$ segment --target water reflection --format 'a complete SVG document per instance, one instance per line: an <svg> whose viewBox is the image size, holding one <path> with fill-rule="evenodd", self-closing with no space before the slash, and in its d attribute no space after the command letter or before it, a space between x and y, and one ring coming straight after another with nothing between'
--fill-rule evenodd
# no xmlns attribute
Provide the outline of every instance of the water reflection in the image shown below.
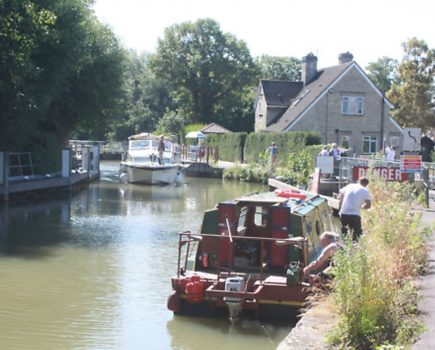
<svg viewBox="0 0 435 350"><path fill-rule="evenodd" d="M262 186L214 180L188 178L184 187L155 187L124 184L118 181L118 164L104 164L102 179L83 191L68 198L25 205L9 205L0 209L0 311L0 348L5 349L199 349L205 346L209 349L273 349L288 331L289 325L263 325L248 320L234 326L226 320L202 319L174 317L166 308L166 299L171 289L170 280L175 271L178 231L189 229L197 231L204 210L213 206L219 201L263 188Z"/></svg>

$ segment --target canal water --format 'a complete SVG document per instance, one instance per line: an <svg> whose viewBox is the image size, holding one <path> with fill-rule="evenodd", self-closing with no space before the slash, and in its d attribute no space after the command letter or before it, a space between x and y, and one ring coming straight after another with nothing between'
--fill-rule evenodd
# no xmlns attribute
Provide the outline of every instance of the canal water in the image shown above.
<svg viewBox="0 0 435 350"><path fill-rule="evenodd" d="M217 319L174 316L166 307L166 301L171 289L170 281L176 270L178 231L198 229L205 209L213 207L217 202L240 194L267 189L263 186L213 179L187 178L185 185L177 187L140 186L120 183L118 179L119 163L103 162L101 179L70 198L38 202L31 205L12 205L0 207L0 349L156 349L222 350L229 349L274 349L290 330L291 324L260 323L254 320L243 320L233 325L226 319Z"/></svg>

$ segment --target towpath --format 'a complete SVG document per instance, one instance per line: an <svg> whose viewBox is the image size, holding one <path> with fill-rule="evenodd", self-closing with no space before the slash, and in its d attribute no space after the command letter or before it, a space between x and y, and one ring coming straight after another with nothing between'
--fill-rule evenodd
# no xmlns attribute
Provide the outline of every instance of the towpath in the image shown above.
<svg viewBox="0 0 435 350"><path fill-rule="evenodd" d="M421 318L427 328L414 345L412 349L415 350L420 350L435 349L435 191L430 191L429 208L421 210L422 214L422 219L425 224L431 225L432 229L432 234L429 243L429 248L427 272L422 277L420 281L421 283L421 293L422 297L418 305L418 309L421 314Z"/></svg>

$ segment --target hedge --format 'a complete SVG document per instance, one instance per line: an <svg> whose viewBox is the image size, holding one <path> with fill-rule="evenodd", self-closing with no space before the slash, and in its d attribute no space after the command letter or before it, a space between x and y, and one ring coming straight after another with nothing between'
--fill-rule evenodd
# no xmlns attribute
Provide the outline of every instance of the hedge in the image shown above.
<svg viewBox="0 0 435 350"><path fill-rule="evenodd" d="M217 147L219 150L219 160L244 163L257 162L259 155L263 155L274 140L279 148L279 158L283 158L285 154L293 153L312 145L321 145L321 137L319 133L313 132L290 132L270 133L260 132L247 134L243 131L238 133L232 133L216 135L208 135L203 144L212 147Z"/></svg>
<svg viewBox="0 0 435 350"><path fill-rule="evenodd" d="M217 135L213 134L208 135L203 144L207 146L214 147L218 148L219 154L219 159L221 160L238 163L243 163L243 151L246 138L248 134L245 132L240 132L236 133L230 133Z"/></svg>
<svg viewBox="0 0 435 350"><path fill-rule="evenodd" d="M282 155L292 153L305 148L307 146L321 144L321 135L316 132L302 132L297 131L293 132L268 133L262 132L252 133L247 136L245 144L244 155L244 161L248 163L257 160L259 154L263 154L271 144L274 140L275 141L279 150L278 158L282 158Z"/></svg>

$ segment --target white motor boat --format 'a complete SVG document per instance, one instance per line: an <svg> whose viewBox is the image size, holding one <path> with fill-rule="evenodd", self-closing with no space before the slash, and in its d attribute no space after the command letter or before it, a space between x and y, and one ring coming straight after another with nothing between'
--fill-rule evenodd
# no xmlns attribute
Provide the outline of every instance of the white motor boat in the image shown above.
<svg viewBox="0 0 435 350"><path fill-rule="evenodd" d="M157 136L147 133L142 133L135 135L129 137L129 145L127 155L125 160L121 162L121 179L129 183L148 184L152 185L159 184L179 184L183 182L183 176L181 170L181 165L176 161L177 155L176 145L169 141L164 140L164 152L160 159L158 150L159 140Z"/></svg>

